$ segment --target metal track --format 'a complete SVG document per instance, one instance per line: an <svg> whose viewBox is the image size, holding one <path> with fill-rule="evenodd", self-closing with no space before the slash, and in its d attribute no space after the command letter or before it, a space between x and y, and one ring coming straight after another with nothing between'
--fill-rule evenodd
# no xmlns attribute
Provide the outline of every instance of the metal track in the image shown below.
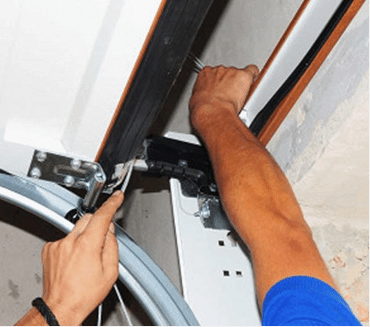
<svg viewBox="0 0 370 327"><path fill-rule="evenodd" d="M120 227L116 224L116 234L119 247L119 278L137 299L152 320L155 325L198 325L196 318L182 297L163 272L149 257ZM67 190L52 183L15 176L0 173L0 199L15 205L45 220L65 233L69 233L74 225L63 217L76 206L80 198Z"/></svg>

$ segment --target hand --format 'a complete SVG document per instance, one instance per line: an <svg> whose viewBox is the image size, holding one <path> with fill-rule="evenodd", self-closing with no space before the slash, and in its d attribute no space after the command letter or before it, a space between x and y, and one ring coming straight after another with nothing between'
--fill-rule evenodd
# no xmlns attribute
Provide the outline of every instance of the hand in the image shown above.
<svg viewBox="0 0 370 327"><path fill-rule="evenodd" d="M213 67L206 67L200 72L193 88L193 93L189 103L191 121L196 128L198 122L203 116L213 112L217 109L228 110L235 114L239 114L244 105L251 86L259 72L258 67L254 65L250 65L243 69L239 69L232 67L227 68L223 66Z"/></svg>
<svg viewBox="0 0 370 327"><path fill-rule="evenodd" d="M120 191L116 191L93 215L87 213L78 221L69 235L58 241L45 244L42 254L43 268L43 298L61 325L79 325L104 299L110 291L118 276L118 247L114 232L114 226L111 221L115 213L122 203L124 194Z"/></svg>

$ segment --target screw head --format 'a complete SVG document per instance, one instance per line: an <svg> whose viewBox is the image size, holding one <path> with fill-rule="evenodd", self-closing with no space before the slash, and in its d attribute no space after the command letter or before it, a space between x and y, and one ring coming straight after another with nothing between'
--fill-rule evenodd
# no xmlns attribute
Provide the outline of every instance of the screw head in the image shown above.
<svg viewBox="0 0 370 327"><path fill-rule="evenodd" d="M208 205L209 204L203 204L201 208L200 209L200 216L202 219L206 219L210 218L211 214L210 209Z"/></svg>
<svg viewBox="0 0 370 327"><path fill-rule="evenodd" d="M30 175L32 178L36 178L37 179L41 177L41 172L39 168L35 167L31 170Z"/></svg>
<svg viewBox="0 0 370 327"><path fill-rule="evenodd" d="M40 151L36 154L36 158L38 162L42 162L46 160L47 156L48 155L44 152Z"/></svg>
<svg viewBox="0 0 370 327"><path fill-rule="evenodd" d="M73 177L68 175L68 177L67 175L64 179L64 182L65 186L70 187L74 184L74 179Z"/></svg>
<svg viewBox="0 0 370 327"><path fill-rule="evenodd" d="M95 177L98 182L104 182L104 175L100 172L96 174L95 173Z"/></svg>
<svg viewBox="0 0 370 327"><path fill-rule="evenodd" d="M81 164L81 160L77 159L72 159L70 163L71 167L75 170L79 169L80 168L82 163Z"/></svg>

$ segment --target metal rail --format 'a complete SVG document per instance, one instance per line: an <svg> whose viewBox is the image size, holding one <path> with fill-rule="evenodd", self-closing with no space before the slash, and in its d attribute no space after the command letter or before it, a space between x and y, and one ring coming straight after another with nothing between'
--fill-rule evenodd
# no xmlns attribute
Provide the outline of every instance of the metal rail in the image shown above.
<svg viewBox="0 0 370 327"><path fill-rule="evenodd" d="M116 234L119 247L119 278L137 299L152 320L157 325L198 325L196 318L182 297L163 272L149 257L120 227L116 225ZM65 233L69 233L74 225L63 217L77 206L79 199L76 195L61 187L52 183L15 176L0 173L0 199L15 205L45 220Z"/></svg>

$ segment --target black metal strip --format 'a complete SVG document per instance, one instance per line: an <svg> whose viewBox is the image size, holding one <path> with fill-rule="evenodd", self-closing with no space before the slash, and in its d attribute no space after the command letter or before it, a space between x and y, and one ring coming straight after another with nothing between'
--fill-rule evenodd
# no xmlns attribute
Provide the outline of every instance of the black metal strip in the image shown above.
<svg viewBox="0 0 370 327"><path fill-rule="evenodd" d="M0 174L2 174L12 176L12 174L2 169L0 169Z"/></svg>
<svg viewBox="0 0 370 327"><path fill-rule="evenodd" d="M258 136L278 106L294 87L313 61L339 23L354 0L343 0L327 24L314 43L300 63L264 107L257 115L252 122L249 128L256 136Z"/></svg>
<svg viewBox="0 0 370 327"><path fill-rule="evenodd" d="M142 143L148 132L150 127L164 103L168 94L178 75L199 29L213 0L168 0L165 6L134 79L104 148L99 161L108 178L108 185L116 164L132 159L137 149Z"/></svg>

